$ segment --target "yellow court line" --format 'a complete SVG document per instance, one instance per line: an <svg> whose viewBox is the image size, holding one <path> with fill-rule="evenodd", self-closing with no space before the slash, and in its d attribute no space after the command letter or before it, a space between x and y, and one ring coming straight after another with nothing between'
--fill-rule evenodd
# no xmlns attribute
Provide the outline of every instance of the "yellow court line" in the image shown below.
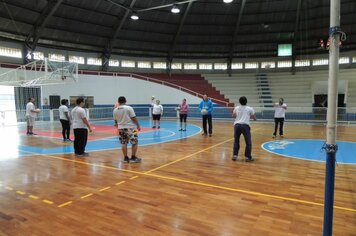
<svg viewBox="0 0 356 236"><path fill-rule="evenodd" d="M127 181L122 181L117 183L114 185L119 185L125 183Z"/></svg>
<svg viewBox="0 0 356 236"><path fill-rule="evenodd" d="M93 196L93 193L90 193L86 195L81 197L81 199L87 198L88 197Z"/></svg>
<svg viewBox="0 0 356 236"><path fill-rule="evenodd" d="M110 186L103 188L99 190L101 192L107 190L111 188Z"/></svg>
<svg viewBox="0 0 356 236"><path fill-rule="evenodd" d="M4 188L11 191L14 189L12 188L7 186L7 187Z"/></svg>
<svg viewBox="0 0 356 236"><path fill-rule="evenodd" d="M16 193L18 193L20 195L25 195L27 193L20 191L16 191Z"/></svg>
<svg viewBox="0 0 356 236"><path fill-rule="evenodd" d="M200 153L222 144L234 140L232 139L227 140L197 152L181 158L151 170L147 171L143 173L141 172L122 169L114 167L96 164L89 163L81 161L73 160L71 159L58 157L50 155L41 155L42 156L71 162L78 163L91 166L102 167L107 169L118 170L139 175L143 175L148 176L180 182L188 183L196 185L231 191L243 193L252 195L256 196L260 196L272 198L282 200L307 204L311 205L324 206L324 204L315 202L307 201L291 198L284 197L276 195L273 195L250 191L239 189L232 188L216 185L199 182L192 181L176 178L163 176L149 173L154 171L183 160ZM345 211L356 212L356 209L334 206L335 209L343 210ZM259 128L252 131L252 133L261 129L263 128ZM39 155L38 153L27 152L35 155ZM122 181L116 184L116 186L124 182Z"/></svg>
<svg viewBox="0 0 356 236"><path fill-rule="evenodd" d="M69 201L60 205L58 205L59 208L72 204L72 201Z"/></svg>
<svg viewBox="0 0 356 236"><path fill-rule="evenodd" d="M36 200L40 198L38 197L33 195L29 195L29 198Z"/></svg>
<svg viewBox="0 0 356 236"><path fill-rule="evenodd" d="M132 180L138 178L140 176L134 176L129 179Z"/></svg>
<svg viewBox="0 0 356 236"><path fill-rule="evenodd" d="M54 202L47 200L43 200L41 201L47 204L53 204Z"/></svg>
<svg viewBox="0 0 356 236"><path fill-rule="evenodd" d="M192 154L188 155L176 160L160 166L151 170L144 172L146 175L146 173L150 173L152 172L168 166L181 161L198 154L211 149L225 143L229 142L233 140L233 138L232 138L230 139L229 139L214 145L207 148L201 150Z"/></svg>
<svg viewBox="0 0 356 236"><path fill-rule="evenodd" d="M267 194L251 191L240 189L227 187L199 182L198 182L171 177L163 176L154 174L150 174L144 173L144 175L169 180L197 185L219 189L242 193L257 196L259 196L271 198L288 201L302 203L310 205L324 206L324 204L322 203L313 202L309 201L301 200L292 198L284 197L276 195ZM352 212L356 212L356 209L336 206L333 208L338 209Z"/></svg>

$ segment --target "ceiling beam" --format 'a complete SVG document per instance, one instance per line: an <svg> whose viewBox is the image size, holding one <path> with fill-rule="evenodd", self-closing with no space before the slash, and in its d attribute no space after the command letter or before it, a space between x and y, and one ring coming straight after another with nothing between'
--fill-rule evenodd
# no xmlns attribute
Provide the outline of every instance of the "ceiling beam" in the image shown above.
<svg viewBox="0 0 356 236"><path fill-rule="evenodd" d="M168 65L167 68L169 74L171 73L173 57L175 48L182 29L184 25L185 21L193 3L193 1L190 1L187 6L183 15L180 21L179 26L177 30L174 38L171 45L168 53L167 62Z"/></svg>
<svg viewBox="0 0 356 236"><path fill-rule="evenodd" d="M298 0L297 5L297 9L295 23L293 38L292 49L292 69L291 69L293 74L295 74L295 70L296 70L295 66L296 54L296 48L297 36L299 28L300 16L302 1L303 0Z"/></svg>
<svg viewBox="0 0 356 236"><path fill-rule="evenodd" d="M235 45L235 44L237 37L239 29L241 22L242 17L245 6L247 0L242 0L242 1L238 17L235 24L235 27L232 39L229 53L228 64L228 72L230 76L232 71L231 67L233 56Z"/></svg>
<svg viewBox="0 0 356 236"><path fill-rule="evenodd" d="M109 61L112 53L113 45L118 35L132 10L133 7L136 2L136 0L132 0L130 4L129 8L124 7L125 11L124 16L123 15L122 19L117 21L113 28L113 30L111 34L111 38L108 41L104 49L102 56L103 60L102 65L102 69L103 71L107 71L109 67Z"/></svg>
<svg viewBox="0 0 356 236"><path fill-rule="evenodd" d="M25 45L26 47L29 51L31 55L32 55L36 48L38 41L41 36L41 34L43 31L49 20L53 15L60 5L64 0L50 0L47 4L45 8L37 19L25 41Z"/></svg>

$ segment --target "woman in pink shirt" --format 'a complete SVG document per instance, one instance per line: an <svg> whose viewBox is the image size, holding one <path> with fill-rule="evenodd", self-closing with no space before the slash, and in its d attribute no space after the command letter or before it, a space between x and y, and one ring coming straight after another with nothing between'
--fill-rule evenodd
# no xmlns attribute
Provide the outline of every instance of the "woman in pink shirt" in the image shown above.
<svg viewBox="0 0 356 236"><path fill-rule="evenodd" d="M186 101L186 99L183 99L182 104L179 105L180 117L180 130L178 131L186 131L186 126L187 126L186 122L189 108L189 106ZM184 121L184 130L182 127Z"/></svg>

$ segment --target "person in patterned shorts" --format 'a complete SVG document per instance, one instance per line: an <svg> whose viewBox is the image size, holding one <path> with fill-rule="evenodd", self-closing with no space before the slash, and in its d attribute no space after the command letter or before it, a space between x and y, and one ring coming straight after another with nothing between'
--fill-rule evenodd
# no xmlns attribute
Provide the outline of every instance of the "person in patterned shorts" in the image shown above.
<svg viewBox="0 0 356 236"><path fill-rule="evenodd" d="M130 106L126 105L126 99L124 96L120 96L118 99L119 106L114 110L114 118L116 122L119 133L119 139L122 145L122 150L124 157L124 163L137 163L141 162L141 158L138 158L136 155L138 147L138 136L137 132L141 129L137 118L133 108ZM128 156L127 144L130 142L132 145L132 154L130 159Z"/></svg>

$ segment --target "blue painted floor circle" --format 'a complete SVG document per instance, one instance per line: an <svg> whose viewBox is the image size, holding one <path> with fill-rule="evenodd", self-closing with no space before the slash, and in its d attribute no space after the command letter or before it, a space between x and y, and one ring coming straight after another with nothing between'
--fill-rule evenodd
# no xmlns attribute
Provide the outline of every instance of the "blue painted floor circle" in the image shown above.
<svg viewBox="0 0 356 236"><path fill-rule="evenodd" d="M152 121L146 120L141 120L140 123L141 127L147 130L139 133L139 146L144 146L173 141L190 137L198 134L201 132L201 128L195 125L191 124L187 124L187 131L179 131L179 122L161 121L161 129L151 129L152 125ZM17 147L19 156L23 156L38 154L42 155L45 154L57 154L74 153L73 145L66 145L48 148L48 147L21 145ZM86 146L86 152L99 151L112 150L117 149L121 149L121 145L117 135L114 131L112 134L105 138L93 140L89 140ZM113 121L98 121L96 122L92 122L93 125L108 126L113 127ZM56 138L60 141L63 140Z"/></svg>
<svg viewBox="0 0 356 236"><path fill-rule="evenodd" d="M283 156L287 157L300 159L314 161L319 161L324 162L326 158L326 153L324 149L322 149L325 142L324 140L306 140L299 139L295 140L276 140L264 143L261 145L263 149L269 152L277 154ZM338 149L336 155L336 159L337 163L348 164L356 164L356 142L337 141Z"/></svg>

